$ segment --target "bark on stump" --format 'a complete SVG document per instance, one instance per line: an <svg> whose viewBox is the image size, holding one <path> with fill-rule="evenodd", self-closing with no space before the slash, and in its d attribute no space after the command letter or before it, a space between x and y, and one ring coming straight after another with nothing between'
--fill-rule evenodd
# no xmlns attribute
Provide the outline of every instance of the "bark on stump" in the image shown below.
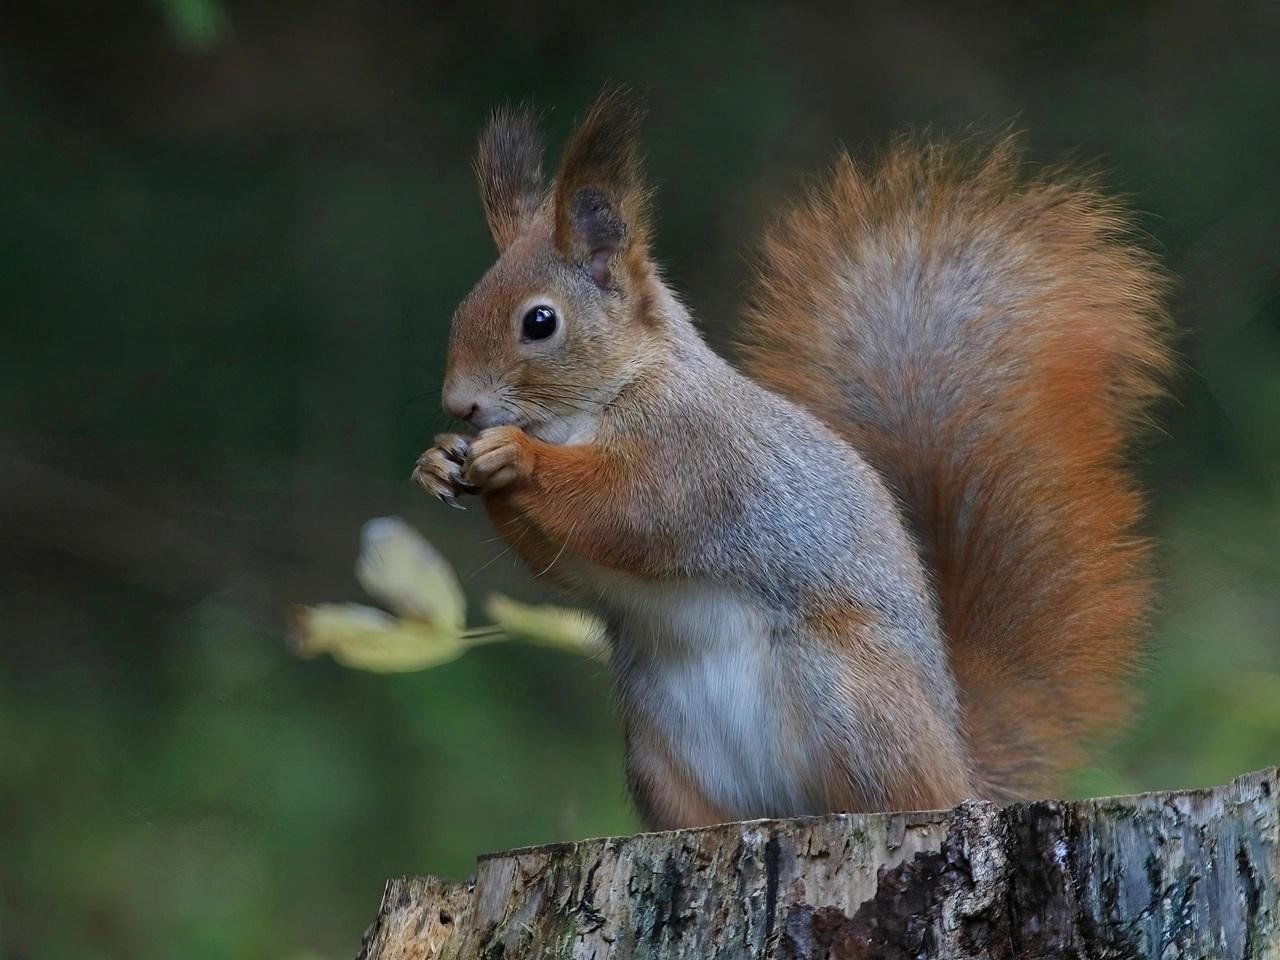
<svg viewBox="0 0 1280 960"><path fill-rule="evenodd" d="M632 958L659 960L830 960L920 958L1159 958L1280 958L1280 771L1272 768L1240 777L1222 788L1073 801L1044 801L1000 807L975 801L941 812L833 816L726 824L701 829L590 840L509 851L480 858L474 882L459 885L427 877L389 880L375 921L365 936L361 960Z"/></svg>

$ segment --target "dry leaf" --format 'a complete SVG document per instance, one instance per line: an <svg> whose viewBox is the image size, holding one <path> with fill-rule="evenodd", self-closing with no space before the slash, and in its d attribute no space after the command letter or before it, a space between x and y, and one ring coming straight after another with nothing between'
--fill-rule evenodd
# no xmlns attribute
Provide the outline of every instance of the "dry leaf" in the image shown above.
<svg viewBox="0 0 1280 960"><path fill-rule="evenodd" d="M502 629L516 638L532 643L589 655L602 650L603 625L584 611L552 605L532 605L519 602L500 594L492 594L486 602L486 612Z"/></svg>
<svg viewBox="0 0 1280 960"><path fill-rule="evenodd" d="M436 549L402 519L393 516L372 519L363 526L361 537L361 548L355 570L356 577L368 594L402 617L426 621L444 630L461 632L465 625L465 598L453 568Z"/></svg>
<svg viewBox="0 0 1280 960"><path fill-rule="evenodd" d="M302 657L328 653L342 665L368 671L388 673L416 671L446 663L460 656L467 646L460 633L443 630L421 621L400 620L378 609L357 604L322 604L317 606L295 608L293 620L293 640L295 649Z"/></svg>

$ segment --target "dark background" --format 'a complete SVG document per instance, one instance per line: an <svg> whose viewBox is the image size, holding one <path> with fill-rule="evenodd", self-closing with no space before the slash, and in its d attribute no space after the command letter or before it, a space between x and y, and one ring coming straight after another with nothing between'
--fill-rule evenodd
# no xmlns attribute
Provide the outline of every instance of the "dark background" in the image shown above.
<svg viewBox="0 0 1280 960"><path fill-rule="evenodd" d="M438 394L448 317L493 256L468 167L484 113L504 99L540 104L555 143L608 78L648 91L650 168L659 186L659 254L714 341L724 344L744 288L753 241L779 201L823 169L841 141L861 156L908 127L948 133L1023 127L1032 160L1096 159L1142 212L1141 225L1179 280L1176 306L1185 370L1143 460L1164 585L1144 703L1131 730L1070 784L1073 794L1208 784L1280 759L1280 187L1280 5L1254 4L761 5L554 3L162 2L9 5L0 19L0 911L0 957L338 958L353 955L386 875L421 871L463 877L480 851L632 829L604 666L567 654L504 643L424 673L385 677L292 658L283 635L287 603L360 598L350 570L364 519L399 512L454 560L475 602L493 587L539 599L510 558L483 566L500 551L479 512L449 512L409 484L409 468L440 422Z"/></svg>

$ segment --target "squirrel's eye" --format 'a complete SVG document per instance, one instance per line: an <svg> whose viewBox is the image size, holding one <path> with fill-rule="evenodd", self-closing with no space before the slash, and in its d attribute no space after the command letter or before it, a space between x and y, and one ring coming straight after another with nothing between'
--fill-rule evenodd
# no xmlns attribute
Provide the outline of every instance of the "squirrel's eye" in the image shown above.
<svg viewBox="0 0 1280 960"><path fill-rule="evenodd" d="M539 305L530 309L524 316L522 322L522 335L524 339L532 341L544 339L550 336L555 332L557 324L557 317L555 312L551 307L544 305Z"/></svg>

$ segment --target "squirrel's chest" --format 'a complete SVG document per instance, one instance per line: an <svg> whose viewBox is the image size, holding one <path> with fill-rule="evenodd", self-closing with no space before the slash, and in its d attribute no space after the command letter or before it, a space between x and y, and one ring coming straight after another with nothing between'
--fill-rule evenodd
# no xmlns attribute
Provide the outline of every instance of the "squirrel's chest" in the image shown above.
<svg viewBox="0 0 1280 960"><path fill-rule="evenodd" d="M772 640L771 616L732 591L696 583L652 584L598 571L591 576L613 630L611 640L619 690L627 723L646 725L713 803L743 818L808 809L801 787L807 752L784 707L791 695L786 657Z"/></svg>

